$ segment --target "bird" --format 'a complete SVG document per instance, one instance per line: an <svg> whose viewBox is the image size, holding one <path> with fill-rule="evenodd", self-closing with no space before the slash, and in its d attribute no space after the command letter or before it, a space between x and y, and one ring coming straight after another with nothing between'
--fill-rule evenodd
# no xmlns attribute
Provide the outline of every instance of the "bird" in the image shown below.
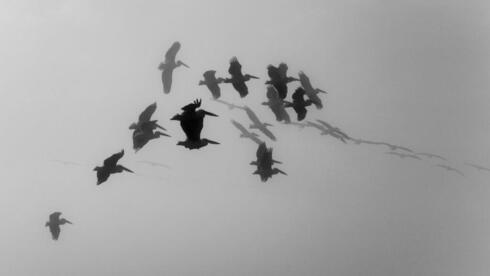
<svg viewBox="0 0 490 276"><path fill-rule="evenodd" d="M49 219L50 220L45 223L45 227L49 227L52 237L53 240L58 240L61 230L59 225L63 225L67 223L69 224L73 224L73 223L63 218L59 219L62 213L60 212L53 212L53 213L49 215Z"/></svg>
<svg viewBox="0 0 490 276"><path fill-rule="evenodd" d="M346 133L342 131L337 127L335 127L328 123L322 120L319 119L315 120L324 126L329 130L337 133L342 136L346 139L349 140L351 139Z"/></svg>
<svg viewBox="0 0 490 276"><path fill-rule="evenodd" d="M313 102L310 100L306 100L304 99L305 91L302 87L298 87L295 91L292 96L293 101L291 102L286 101L285 103L285 107L287 108L292 107L296 113L297 115L297 120L300 121L304 120L306 116L307 112L307 111L306 107L311 105Z"/></svg>
<svg viewBox="0 0 490 276"><path fill-rule="evenodd" d="M400 157L401 159L406 158L410 158L414 159L421 160L421 158L419 156L411 154L407 154L391 151L386 153L387 154L394 155Z"/></svg>
<svg viewBox="0 0 490 276"><path fill-rule="evenodd" d="M180 121L181 128L182 128L187 138L186 141L179 141L177 144L185 147L191 150L201 148L209 144L219 144L218 142L204 138L201 138L201 132L203 128L203 122L206 115L217 117L217 115L202 109L197 110L201 105L202 100L196 100L192 103L187 105L182 108L183 112L172 117L171 120L175 120Z"/></svg>
<svg viewBox="0 0 490 276"><path fill-rule="evenodd" d="M416 155L423 156L430 158L435 158L445 161L447 160L443 157L442 156L430 153L416 153Z"/></svg>
<svg viewBox="0 0 490 276"><path fill-rule="evenodd" d="M170 92L172 83L172 77L174 69L180 66L184 66L188 68L190 67L180 60L176 61L176 56L181 47L180 42L176 41L172 45L167 51L165 55L165 61L162 63L160 63L158 69L162 71L161 80L162 78L163 90L166 95Z"/></svg>
<svg viewBox="0 0 490 276"><path fill-rule="evenodd" d="M475 169L479 170L480 171L489 171L490 173L490 169L482 166L470 163L465 162L465 165L472 167Z"/></svg>
<svg viewBox="0 0 490 276"><path fill-rule="evenodd" d="M413 150L409 148L401 146L395 145L385 142L380 142L372 141L361 139L357 139L351 138L351 140L355 142L355 144L359 145L360 144L382 145L386 146L392 151L401 150L409 152L413 152Z"/></svg>
<svg viewBox="0 0 490 276"><path fill-rule="evenodd" d="M281 99L285 99L287 97L288 89L287 84L290 82L295 81L299 81L299 79L291 77L288 77L287 74L288 67L286 63L280 63L278 67L276 67L272 65L268 65L267 69L270 80L269 80L264 83L273 85L274 87L277 91Z"/></svg>
<svg viewBox="0 0 490 276"><path fill-rule="evenodd" d="M241 98L243 98L248 95L248 88L246 84L246 82L250 80L251 79L259 79L258 77L251 75L247 74L243 75L242 72L241 67L242 67L237 58L238 57L232 57L230 60L230 65L228 71L231 76L231 78L227 78L225 79L225 83L231 83L235 89L239 94Z"/></svg>
<svg viewBox="0 0 490 276"><path fill-rule="evenodd" d="M298 75L299 75L299 79L302 86L307 96L312 102L316 107L318 109L324 108L321 100L318 96L317 94L322 93L328 93L323 90L317 88L313 88L310 81L309 77L302 71L300 71Z"/></svg>
<svg viewBox="0 0 490 276"><path fill-rule="evenodd" d="M266 105L271 109L274 114L276 118L276 121L283 121L287 123L291 122L290 117L285 108L285 102L280 98L278 93L276 89L272 85L268 85L266 95L268 99L268 101L261 104Z"/></svg>
<svg viewBox="0 0 490 276"><path fill-rule="evenodd" d="M249 127L252 129L256 129L260 131L269 138L274 141L276 141L276 137L274 135L267 127L272 125L268 123L264 123L260 121L260 120L254 112L247 106L244 107L247 115L252 122L252 123Z"/></svg>
<svg viewBox="0 0 490 276"><path fill-rule="evenodd" d="M249 131L241 124L234 120L231 120L232 124L238 129L242 132L241 133L240 137L243 138L248 138L250 139L259 145L263 143L258 137L259 135L255 133Z"/></svg>
<svg viewBox="0 0 490 276"><path fill-rule="evenodd" d="M447 165L439 164L435 166L438 167L439 167L444 169L448 171L452 171L456 173L462 175L460 176L464 176L464 173L457 169Z"/></svg>
<svg viewBox="0 0 490 276"><path fill-rule="evenodd" d="M98 166L93 169L97 172L97 185L99 185L103 183L108 179L111 174L120 173L124 171L131 172L129 173L134 173L133 171L121 165L116 164L124 155L124 150L122 150L118 153L116 153L104 160L102 168Z"/></svg>
<svg viewBox="0 0 490 276"><path fill-rule="evenodd" d="M239 109L244 109L244 107L243 106L239 106L235 104L231 103L228 102L220 99L211 99L214 100L216 102L220 103L227 106L230 110L232 110L236 108Z"/></svg>
<svg viewBox="0 0 490 276"><path fill-rule="evenodd" d="M272 168L274 163L282 164L282 162L273 159L272 154L272 148L267 148L266 143L264 142L258 146L256 153L256 161L253 161L249 164L257 166L257 168L252 174L258 174L260 177L262 182L265 182L274 175L279 173L287 175L285 172L277 168Z"/></svg>
<svg viewBox="0 0 490 276"><path fill-rule="evenodd" d="M320 124L315 123L308 121L307 124L307 126L313 127L318 129L321 131L320 135L329 135L337 139L342 141L343 143L347 143L346 140L346 138L342 135L340 134L336 131L329 129L324 126Z"/></svg>
<svg viewBox="0 0 490 276"><path fill-rule="evenodd" d="M207 87L210 91L214 99L216 99L220 98L221 94L221 90L219 86L219 84L224 82L226 80L223 78L216 78L215 73L216 75L216 70L209 70L203 73L204 80L199 80L199 85L206 85Z"/></svg>
<svg viewBox="0 0 490 276"><path fill-rule="evenodd" d="M136 152L139 150L152 139L156 139L162 136L166 136L169 137L169 135L160 131L153 131L158 128L162 130L166 131L166 129L159 125L156 120L151 120L151 117L155 111L157 107L156 102L154 102L145 109L140 115L137 122L131 124L129 128L131 130L133 130L133 147Z"/></svg>

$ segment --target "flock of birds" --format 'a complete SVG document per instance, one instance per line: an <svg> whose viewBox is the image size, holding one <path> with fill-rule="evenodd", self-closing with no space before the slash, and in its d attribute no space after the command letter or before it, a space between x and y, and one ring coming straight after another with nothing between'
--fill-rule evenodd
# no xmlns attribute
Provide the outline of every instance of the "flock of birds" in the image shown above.
<svg viewBox="0 0 490 276"><path fill-rule="evenodd" d="M339 128L321 120L302 122L307 118L308 110L312 105L317 109L323 109L323 104L320 95L328 93L323 90L314 87L305 72L299 71L298 78L287 76L288 66L282 62L278 66L268 65L267 72L270 80L265 81L267 101L262 103L270 109L278 122L303 128L308 127L318 129L321 135L327 135L337 139L344 143L364 144L388 147L390 151L385 153L401 158L418 159L426 158L447 161L444 157L430 153L416 152L409 148L384 142L379 142L353 138ZM277 174L288 175L283 171L273 165L282 163L273 158L273 149L268 147L258 134L252 131L258 131L272 141L276 141L276 137L269 128L271 124L261 121L251 108L228 102L221 99L221 84L231 84L242 99L249 94L247 82L259 78L249 74L243 74L241 65L237 58L233 57L230 62L228 71L230 78L216 77L216 70L209 70L203 73L203 79L197 84L206 86L211 94L214 101L225 105L230 109L244 110L251 122L248 128L237 121L231 120L232 125L240 131L240 137L252 140L257 144L256 159L249 164L256 168L253 174L258 175L263 182ZM178 121L186 137L185 141L180 141L176 144L190 150L202 148L210 144L215 145L220 143L207 138L201 138L205 117L218 117L214 113L201 109L202 100L196 100L181 108L182 112L174 116L170 119ZM152 141L163 136L170 137L166 132L167 130L151 118L157 107L156 101L142 111L137 120L128 127L132 132L133 148L136 152ZM180 42L174 42L165 55L165 60L159 66L164 94L170 93L172 86L172 77L175 69L181 66L189 68L188 64L176 59L177 54L181 47ZM112 174L125 172L133 173L133 171L117 163L124 155L124 149L104 160L102 166L96 166L97 186L107 181ZM73 223L61 217L62 212L53 212L45 226L49 228L53 240L57 240L60 234L60 225ZM462 171L446 164L438 164L434 166L465 176ZM299 82L300 84L291 95L291 100L288 100L288 83ZM480 171L490 171L490 169L471 163L464 164ZM296 122L292 122L287 109L292 109L296 115ZM60 161L65 164L77 164L72 162ZM145 162L151 165L161 165L153 162Z"/></svg>

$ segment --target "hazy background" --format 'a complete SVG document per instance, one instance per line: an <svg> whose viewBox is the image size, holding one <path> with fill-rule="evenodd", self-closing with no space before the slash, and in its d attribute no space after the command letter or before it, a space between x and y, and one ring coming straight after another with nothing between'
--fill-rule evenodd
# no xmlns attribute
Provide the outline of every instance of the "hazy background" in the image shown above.
<svg viewBox="0 0 490 276"><path fill-rule="evenodd" d="M461 162L469 161L490 166L489 132L490 100L490 4L486 1L364 1L278 1L0 1L0 120L2 145L0 179L0 275L384 275L488 275L490 252L490 174L465 168ZM323 111L313 109L307 118L328 120L354 137L386 141L444 155L465 172L466 178L434 167L436 161L403 160L386 154L386 147L346 145L311 128L301 129L276 123L272 113L259 103L265 100L266 65L287 61L292 75L303 69L310 77L314 85L328 91ZM210 101L210 92L197 84L205 70L214 69L226 77L229 59L236 54L246 72L262 78L249 83L250 95L242 101L229 84L222 87L223 100L250 105L264 121L271 122L278 141L269 143L287 176L278 175L263 184L248 163L255 158L256 144L238 137L239 133L229 122L231 118L249 126L247 115ZM196 97L203 98L203 107L221 117L206 119L203 136L223 143L193 152L174 144L185 137L177 122L167 120ZM155 101L159 104L155 116L173 137L153 141L135 155L131 147L131 132L127 129L145 107ZM192 67L175 70L172 92L164 96L157 66L174 40L183 43L178 57ZM121 162L139 174L116 174L99 187L92 169L121 148L127 149ZM44 223L52 211L59 211L76 224L63 227L59 242L53 242ZM170 169L138 163L144 159L168 165ZM49 160L73 161L83 166L66 166Z"/></svg>

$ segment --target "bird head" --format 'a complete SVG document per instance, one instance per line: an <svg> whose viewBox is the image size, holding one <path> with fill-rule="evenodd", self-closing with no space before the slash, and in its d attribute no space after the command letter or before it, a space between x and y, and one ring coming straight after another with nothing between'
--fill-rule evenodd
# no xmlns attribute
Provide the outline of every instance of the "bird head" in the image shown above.
<svg viewBox="0 0 490 276"><path fill-rule="evenodd" d="M181 65L187 68L190 68L188 65L183 62L179 60L178 62L177 60L177 66L181 66Z"/></svg>
<svg viewBox="0 0 490 276"><path fill-rule="evenodd" d="M98 171L103 168L100 168L102 167L97 166L92 170L94 171Z"/></svg>
<svg viewBox="0 0 490 276"><path fill-rule="evenodd" d="M135 129L137 128L137 124L136 123L132 123L129 127L130 130Z"/></svg>
<svg viewBox="0 0 490 276"><path fill-rule="evenodd" d="M164 70L165 68L165 64L164 63L160 63L158 67L159 70Z"/></svg>

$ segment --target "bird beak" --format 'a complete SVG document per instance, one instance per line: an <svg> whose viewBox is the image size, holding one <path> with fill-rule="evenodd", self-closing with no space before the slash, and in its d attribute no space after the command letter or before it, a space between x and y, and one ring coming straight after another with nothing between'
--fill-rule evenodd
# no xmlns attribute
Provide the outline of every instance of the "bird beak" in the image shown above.
<svg viewBox="0 0 490 276"><path fill-rule="evenodd" d="M213 116L217 117L219 116L215 114L207 111L203 110L204 114L211 116Z"/></svg>
<svg viewBox="0 0 490 276"><path fill-rule="evenodd" d="M249 78L258 79L260 78L252 75L248 75L251 77Z"/></svg>
<svg viewBox="0 0 490 276"><path fill-rule="evenodd" d="M189 68L190 68L188 65L181 61L181 63L184 67Z"/></svg>
<svg viewBox="0 0 490 276"><path fill-rule="evenodd" d="M320 89L318 89L315 91L322 93L329 94L325 91Z"/></svg>
<svg viewBox="0 0 490 276"><path fill-rule="evenodd" d="M169 120L179 120L179 114L178 114L174 116Z"/></svg>

